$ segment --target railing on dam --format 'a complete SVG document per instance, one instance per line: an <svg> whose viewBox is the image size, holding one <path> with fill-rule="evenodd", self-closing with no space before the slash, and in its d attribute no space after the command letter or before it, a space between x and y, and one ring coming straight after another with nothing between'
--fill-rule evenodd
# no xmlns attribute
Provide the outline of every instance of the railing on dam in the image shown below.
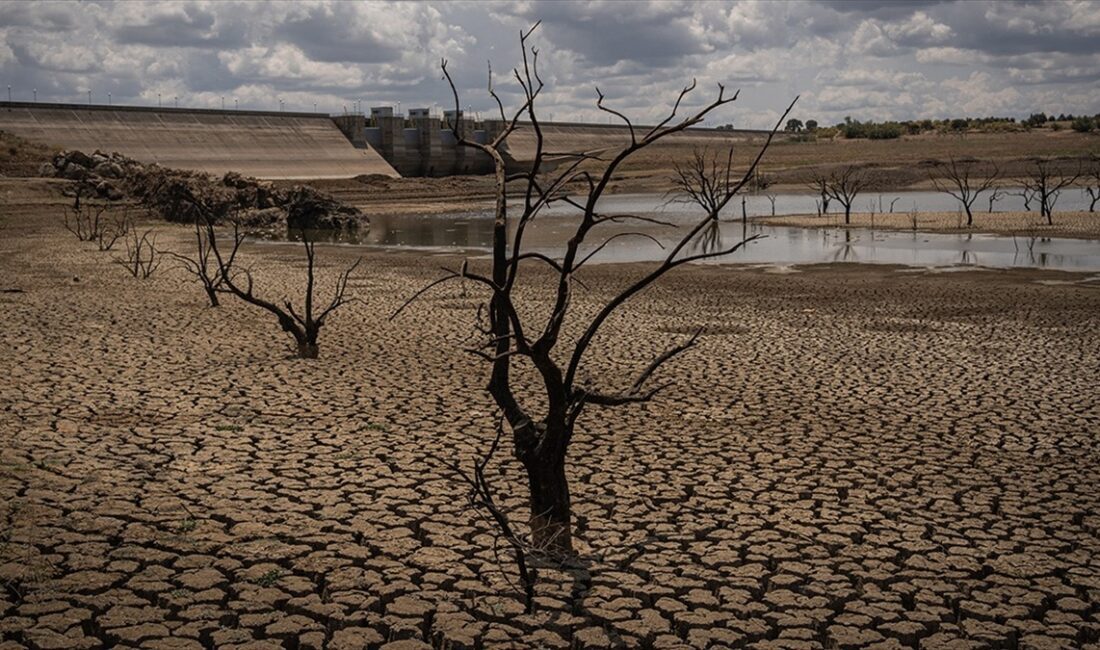
<svg viewBox="0 0 1100 650"><path fill-rule="evenodd" d="M22 109L68 110L95 111L116 111L171 114L231 115L248 116L291 117L330 118L329 113L315 112L287 111L267 111L243 109L217 109L182 107L166 107L99 104L58 103L46 102L0 101L0 111Z"/></svg>

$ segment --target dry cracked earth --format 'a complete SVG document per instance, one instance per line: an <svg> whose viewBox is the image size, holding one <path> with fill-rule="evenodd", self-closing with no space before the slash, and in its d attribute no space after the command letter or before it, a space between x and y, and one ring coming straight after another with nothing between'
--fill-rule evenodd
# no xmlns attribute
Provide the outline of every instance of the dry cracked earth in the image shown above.
<svg viewBox="0 0 1100 650"><path fill-rule="evenodd" d="M647 293L610 324L585 370L594 384L620 386L653 354L701 324L709 327L701 345L661 371L674 385L651 405L585 412L570 457L581 569L541 568L536 613L524 616L510 562L497 559L492 529L465 506L465 488L440 460L468 462L492 439L493 408L483 390L485 367L460 349L469 339L478 296L473 289L442 288L391 323L386 316L450 258L370 251L353 286L363 301L338 312L321 336L321 360L288 359L291 344L268 315L227 298L220 309L205 308L199 287L167 266L139 281L58 226L56 205L9 203L0 219L3 323L0 365L0 648L418 648L539 647L768 648L1100 648L1100 291L1086 276L1023 271L938 274L887 267L831 266L786 275L734 268L688 268ZM268 245L247 250L262 290L276 296L300 289L300 250ZM578 319L640 267L591 267L577 299ZM520 467L503 452L489 472L505 503L522 513ZM185 249L187 229L157 223L161 246ZM347 261L347 249L319 248L326 279Z"/></svg>

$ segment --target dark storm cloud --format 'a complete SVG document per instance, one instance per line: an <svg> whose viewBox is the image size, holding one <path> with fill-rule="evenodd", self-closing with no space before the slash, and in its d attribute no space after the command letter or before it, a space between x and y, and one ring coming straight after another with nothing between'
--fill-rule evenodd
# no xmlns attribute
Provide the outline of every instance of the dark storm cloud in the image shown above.
<svg viewBox="0 0 1100 650"><path fill-rule="evenodd" d="M693 32L688 23L691 13L689 5L653 5L646 3L599 2L581 7L565 2L540 1L515 7L512 14L533 23L537 20L542 20L542 34L552 34L554 44L580 54L587 63L600 67L611 66L622 61L632 61L642 65L671 65L684 56L706 52L708 48L697 32Z"/></svg>
<svg viewBox="0 0 1100 650"><path fill-rule="evenodd" d="M1091 25L1083 20L1087 15L1086 11L1074 11L1081 6L1061 6L1050 3L1007 3L984 6L966 3L944 7L943 17L961 26L957 31L957 47L972 49L995 55L1011 55L1033 53L1056 52L1082 54L1100 52L1100 22L1096 18L1100 13L1100 5L1093 3L1086 5L1093 15Z"/></svg>
<svg viewBox="0 0 1100 650"><path fill-rule="evenodd" d="M894 19L908 16L916 11L926 9L942 4L945 0L826 0L820 4L839 12L857 14L886 19Z"/></svg>
<svg viewBox="0 0 1100 650"><path fill-rule="evenodd" d="M118 26L115 30L116 39L122 44L139 44L162 47L192 47L221 48L236 47L246 44L246 30L243 22L234 21L230 12L219 15L214 8L204 8L194 5L184 5L177 11L159 12L144 16L139 21Z"/></svg>

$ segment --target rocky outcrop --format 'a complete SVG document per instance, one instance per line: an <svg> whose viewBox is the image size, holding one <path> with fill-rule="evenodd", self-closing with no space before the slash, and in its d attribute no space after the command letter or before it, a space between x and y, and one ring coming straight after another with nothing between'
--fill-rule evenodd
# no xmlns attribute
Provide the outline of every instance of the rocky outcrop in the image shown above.
<svg viewBox="0 0 1100 650"><path fill-rule="evenodd" d="M309 186L299 185L289 188L279 188L268 182L230 172L219 178L204 173L163 167L157 164L145 164L117 153L107 154L97 151L90 155L77 151L62 151L40 169L41 174L75 181L70 193L112 200L134 199L169 221L190 223L199 218L212 218L217 222L233 221L249 227L273 226L282 223L294 229L356 229L367 220L359 210Z"/></svg>

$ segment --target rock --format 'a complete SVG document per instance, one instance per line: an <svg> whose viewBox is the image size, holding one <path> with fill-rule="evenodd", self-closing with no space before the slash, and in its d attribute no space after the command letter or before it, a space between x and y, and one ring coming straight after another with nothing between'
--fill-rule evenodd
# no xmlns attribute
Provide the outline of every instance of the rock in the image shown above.
<svg viewBox="0 0 1100 650"><path fill-rule="evenodd" d="M96 194L101 198L103 198L114 201L120 200L125 197L124 193L116 187L107 181L100 181L95 187Z"/></svg>
<svg viewBox="0 0 1100 650"><path fill-rule="evenodd" d="M285 207L287 211L287 227L294 229L337 229L341 230L356 229L365 218L359 211L338 201L332 197L309 186L295 186L289 193Z"/></svg>
<svg viewBox="0 0 1100 650"><path fill-rule="evenodd" d="M96 163L92 157L78 150L72 150L74 151L63 152L62 157L69 165L75 164L85 168L90 168L94 167Z"/></svg>
<svg viewBox="0 0 1100 650"><path fill-rule="evenodd" d="M77 188L66 187L61 191L70 197L76 193L119 201L130 196L168 221L190 223L198 219L211 219L217 224L231 219L246 227L263 227L285 223L291 228L351 230L366 222L366 217L355 208L313 187L300 185L283 191L270 183L230 172L217 179L205 173L165 168L155 163L145 164L117 153L96 152L90 156L75 150L57 154L50 163L43 163L38 171L42 176L63 178L80 182Z"/></svg>
<svg viewBox="0 0 1100 650"><path fill-rule="evenodd" d="M68 180L81 181L87 179L89 175L89 171L82 166L70 163L63 169L59 171L59 176Z"/></svg>
<svg viewBox="0 0 1100 650"><path fill-rule="evenodd" d="M105 160L96 165L93 169L93 173L101 177L114 179L121 178L123 174L123 170L121 166L116 163Z"/></svg>

